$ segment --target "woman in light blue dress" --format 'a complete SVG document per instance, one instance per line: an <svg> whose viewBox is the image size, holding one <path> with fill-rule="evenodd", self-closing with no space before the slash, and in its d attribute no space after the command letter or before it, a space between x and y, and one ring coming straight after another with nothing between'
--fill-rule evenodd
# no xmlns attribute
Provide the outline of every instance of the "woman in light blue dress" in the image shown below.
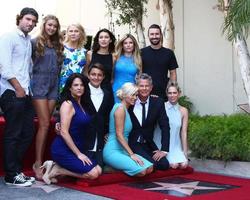
<svg viewBox="0 0 250 200"><path fill-rule="evenodd" d="M121 101L120 100L116 95L116 91L121 88L122 85L127 82L135 83L137 74L141 73L142 69L142 64L139 47L135 38L131 34L127 34L117 43L116 48L116 61L114 66L113 75L113 87L112 85L114 95L114 99L116 103Z"/></svg>
<svg viewBox="0 0 250 200"><path fill-rule="evenodd" d="M121 99L121 103L116 103L113 108L110 114L109 133L107 142L104 147L103 154L103 159L106 164L116 169L123 171L130 176L143 176L152 172L153 170L153 164L142 157L136 154L134 154L128 144L128 137L130 132L132 128L132 123L129 114L127 110L129 106L134 104L137 98L137 94L138 88L132 83L125 83L122 88L117 91L117 96Z"/></svg>
<svg viewBox="0 0 250 200"><path fill-rule="evenodd" d="M176 83L169 82L166 92L168 98L168 102L165 103L165 107L167 115L169 119L170 131L170 142L169 151L167 155L167 158L170 164L170 167L175 169L178 168L185 169L188 165L187 153L188 151L187 137L188 115L188 111L185 107L181 106L178 104L178 100L180 96L180 89ZM157 144L159 144L161 140L158 133L157 128L155 131L155 135L154 139Z"/></svg>

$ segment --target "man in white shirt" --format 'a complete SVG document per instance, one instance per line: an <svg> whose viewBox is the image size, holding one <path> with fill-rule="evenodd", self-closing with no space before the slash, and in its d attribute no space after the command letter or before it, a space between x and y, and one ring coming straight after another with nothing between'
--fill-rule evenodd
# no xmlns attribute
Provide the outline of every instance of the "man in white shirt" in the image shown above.
<svg viewBox="0 0 250 200"><path fill-rule="evenodd" d="M95 158L98 164L103 168L103 163L102 152L104 145L105 136L108 132L109 122L109 114L113 106L113 94L107 90L103 88L101 88L101 84L105 76L105 70L102 64L98 63L94 63L89 67L88 72L88 76L89 82L88 87L85 92L86 93L85 98L82 98L82 103L87 102L88 111L92 118L89 127L88 131L86 135L84 146L85 153L91 157Z"/></svg>
<svg viewBox="0 0 250 200"><path fill-rule="evenodd" d="M0 64L1 68L0 87L0 104L1 108L4 113L4 117L6 122L5 127L3 140L4 152L4 160L5 182L10 185L25 186L31 186L35 180L34 177L30 177L26 176L21 172L22 168L22 159L32 140L33 134L34 133L33 118L34 114L29 93L30 78L29 73L31 65L31 46L30 37L28 34L35 27L38 20L38 14L35 9L26 7L22 9L19 15L17 15L16 21L17 29L10 33L1 36L0 41Z"/></svg>

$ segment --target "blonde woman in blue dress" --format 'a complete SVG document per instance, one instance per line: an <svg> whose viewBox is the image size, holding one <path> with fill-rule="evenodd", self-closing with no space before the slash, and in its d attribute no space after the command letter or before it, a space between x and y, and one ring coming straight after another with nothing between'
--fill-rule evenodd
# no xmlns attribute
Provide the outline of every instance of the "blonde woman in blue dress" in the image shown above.
<svg viewBox="0 0 250 200"><path fill-rule="evenodd" d="M142 62L140 54L140 50L137 42L134 36L130 34L126 34L124 37L119 40L116 46L115 51L116 60L113 71L113 82L112 89L113 87L114 98L115 102L120 102L120 99L116 96L116 92L124 83L128 82L135 83L136 81L136 76L142 72Z"/></svg>
<svg viewBox="0 0 250 200"><path fill-rule="evenodd" d="M110 114L109 130L109 134L108 139L103 151L103 159L106 164L116 169L123 171L130 176L145 176L153 171L153 164L142 157L134 153L131 149L128 144L128 137L130 132L132 128L132 123L129 114L127 110L129 106L134 105L137 98L137 93L138 89L135 84L131 83L125 83L122 88L117 91L117 96L121 99L121 103L116 103L113 108Z"/></svg>
<svg viewBox="0 0 250 200"><path fill-rule="evenodd" d="M165 103L165 108L167 115L169 119L170 131L170 137L169 152L166 156L169 162L171 168L175 169L179 168L184 169L188 166L188 159L187 155L188 149L187 137L188 117L188 110L184 107L178 104L178 101L181 94L181 91L177 83L169 82L169 83L166 89L166 94L168 98L168 102ZM161 136L159 126L157 126L154 133L154 141L159 148L161 148Z"/></svg>
<svg viewBox="0 0 250 200"><path fill-rule="evenodd" d="M184 107L178 104L178 100L180 96L181 92L181 91L177 83L170 82L166 90L166 94L168 98L168 102L165 103L165 107L167 115L168 115L170 127L170 142L169 153L167 154L167 158L170 164L170 167L175 169L178 168L185 169L188 165L188 160L187 156L188 148L187 138L188 116L188 110Z"/></svg>

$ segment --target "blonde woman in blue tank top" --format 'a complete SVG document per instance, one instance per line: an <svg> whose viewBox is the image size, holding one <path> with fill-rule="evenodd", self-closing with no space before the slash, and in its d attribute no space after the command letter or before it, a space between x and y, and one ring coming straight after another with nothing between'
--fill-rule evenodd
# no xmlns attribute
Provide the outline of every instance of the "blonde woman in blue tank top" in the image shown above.
<svg viewBox="0 0 250 200"><path fill-rule="evenodd" d="M113 75L113 85L112 85L114 97L115 102L120 102L120 99L116 96L116 92L124 83L128 82L135 83L136 81L136 77L142 70L142 64L139 47L137 42L134 36L130 34L127 34L117 43L115 53L116 51L116 61L114 66Z"/></svg>

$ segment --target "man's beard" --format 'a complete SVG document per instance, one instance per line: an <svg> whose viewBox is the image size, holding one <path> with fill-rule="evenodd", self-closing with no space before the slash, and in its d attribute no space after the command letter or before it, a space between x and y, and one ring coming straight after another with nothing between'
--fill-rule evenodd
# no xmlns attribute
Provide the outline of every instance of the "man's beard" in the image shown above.
<svg viewBox="0 0 250 200"><path fill-rule="evenodd" d="M155 40L157 39L150 39L150 43L153 45L156 45L160 44L160 39Z"/></svg>

